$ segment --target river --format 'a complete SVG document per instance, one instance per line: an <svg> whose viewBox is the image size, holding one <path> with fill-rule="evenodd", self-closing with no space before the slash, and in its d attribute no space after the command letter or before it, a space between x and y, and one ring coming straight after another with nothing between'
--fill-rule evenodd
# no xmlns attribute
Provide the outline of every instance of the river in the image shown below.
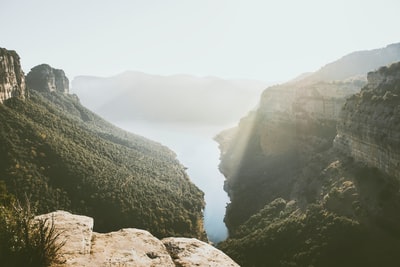
<svg viewBox="0 0 400 267"><path fill-rule="evenodd" d="M176 153L179 161L187 168L187 172L190 178L205 194L206 207L204 213L204 221L205 227L209 240L215 243L217 243L227 238L227 229L223 221L226 206L229 201L227 194L223 189L224 177L218 170L219 158L219 153L218 145L213 139L216 134L225 128L213 126L204 126L185 124L176 124L154 123L135 121L125 121L121 122L117 122L116 125L130 132L144 136L155 141L159 142L168 147Z"/></svg>

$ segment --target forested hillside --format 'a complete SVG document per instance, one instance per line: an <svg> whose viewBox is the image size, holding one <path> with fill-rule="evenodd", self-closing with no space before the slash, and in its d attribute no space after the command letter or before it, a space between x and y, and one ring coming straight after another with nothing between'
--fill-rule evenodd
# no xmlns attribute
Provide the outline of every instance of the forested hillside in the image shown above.
<svg viewBox="0 0 400 267"><path fill-rule="evenodd" d="M108 123L82 106L76 96L55 92L44 92L40 93L30 90L30 97L24 100L19 98L10 98L0 105L0 180L5 182L8 192L20 199L27 197L42 213L60 209L67 210L94 217L96 222L95 229L100 232L120 229L124 227L134 227L148 230L158 237L173 236L187 236L205 239L205 234L203 229L202 214L204 206L203 194L189 179L182 165L178 162L174 153L164 146L140 136L128 133Z"/></svg>

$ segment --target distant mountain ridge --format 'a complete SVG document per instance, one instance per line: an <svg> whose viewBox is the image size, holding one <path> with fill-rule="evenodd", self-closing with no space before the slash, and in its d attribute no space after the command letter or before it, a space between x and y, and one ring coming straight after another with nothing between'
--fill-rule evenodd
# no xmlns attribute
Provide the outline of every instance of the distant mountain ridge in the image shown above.
<svg viewBox="0 0 400 267"><path fill-rule="evenodd" d="M317 71L309 75L304 80L308 82L324 81L343 80L356 76L366 76L367 72L373 71L382 66L385 66L400 61L400 43L394 43L382 48L354 52L344 56L337 60L324 66Z"/></svg>
<svg viewBox="0 0 400 267"><path fill-rule="evenodd" d="M126 121L141 120L157 122L181 123L219 124L226 125L233 122L245 112L250 109L254 108L261 91L267 87L266 83L257 81L245 80L226 80L215 77L199 77L182 74L168 76L152 75L139 72L128 71L115 76L106 78L83 76L75 77L72 83L72 91L78 94L83 104L111 121ZM91 96L96 95L96 100Z"/></svg>

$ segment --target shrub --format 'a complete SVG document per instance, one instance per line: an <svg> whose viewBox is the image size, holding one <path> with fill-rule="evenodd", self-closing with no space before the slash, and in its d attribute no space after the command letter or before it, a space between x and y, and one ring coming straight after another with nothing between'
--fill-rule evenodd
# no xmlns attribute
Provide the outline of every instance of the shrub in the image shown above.
<svg viewBox="0 0 400 267"><path fill-rule="evenodd" d="M8 206L0 206L0 261L4 267L44 267L52 265L54 263L62 263L58 253L64 244L64 242L59 242L58 239L60 234L56 231L53 219L52 220L44 219L35 219L28 201L23 206L19 202L15 202Z"/></svg>

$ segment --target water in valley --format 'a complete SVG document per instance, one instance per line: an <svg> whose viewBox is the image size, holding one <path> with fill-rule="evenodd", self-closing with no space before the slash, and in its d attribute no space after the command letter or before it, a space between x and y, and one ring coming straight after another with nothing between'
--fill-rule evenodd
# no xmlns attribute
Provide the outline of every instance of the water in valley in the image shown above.
<svg viewBox="0 0 400 267"><path fill-rule="evenodd" d="M218 145L212 138L224 128L212 126L181 124L177 125L162 123L154 123L135 121L124 121L115 124L118 126L130 132L144 136L155 141L159 142L173 150L177 155L179 161L186 167L191 180L205 193L205 197L206 205L204 213L204 218L205 228L210 241L216 243L223 240L227 237L227 230L223 221L226 205L229 201L227 194L223 189L224 177L218 170L219 158L219 153Z"/></svg>

